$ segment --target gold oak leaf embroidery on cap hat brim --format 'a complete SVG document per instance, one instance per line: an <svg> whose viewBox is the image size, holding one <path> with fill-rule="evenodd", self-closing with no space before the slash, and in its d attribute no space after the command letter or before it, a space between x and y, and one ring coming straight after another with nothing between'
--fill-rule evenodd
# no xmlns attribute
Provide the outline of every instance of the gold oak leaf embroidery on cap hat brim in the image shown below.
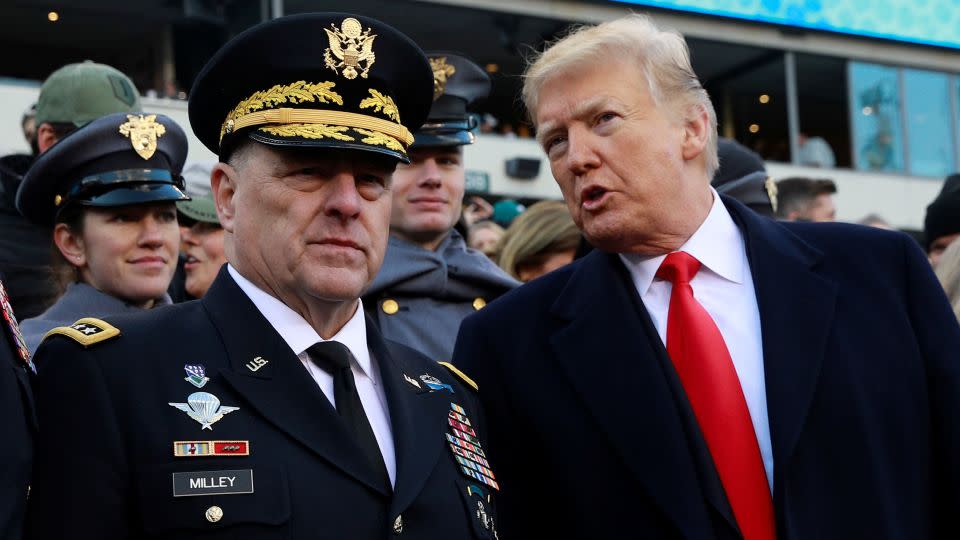
<svg viewBox="0 0 960 540"><path fill-rule="evenodd" d="M397 123L401 123L398 109L393 99L389 96L381 93L374 89L368 90L372 97L363 99L360 103L360 108L363 109L373 108L375 112L380 112Z"/></svg>
<svg viewBox="0 0 960 540"><path fill-rule="evenodd" d="M395 151L403 151L404 149L402 145L395 139L384 134L359 128L354 128L355 131L367 137L362 139L362 142L367 144L384 146Z"/></svg>
<svg viewBox="0 0 960 540"><path fill-rule="evenodd" d="M354 137L344 134L350 128L342 126L331 126L323 124L290 124L260 127L259 130L276 136L287 137L292 137L297 136L310 139L321 139L330 138L343 141L355 141Z"/></svg>
<svg viewBox="0 0 960 540"><path fill-rule="evenodd" d="M276 85L266 90L256 92L246 99L240 102L228 116L221 129L221 138L232 129L232 122L237 119L247 114L267 108L272 108L285 103L297 104L306 102L331 103L343 106L343 98L333 90L336 83L332 82L311 83L301 80L288 85Z"/></svg>

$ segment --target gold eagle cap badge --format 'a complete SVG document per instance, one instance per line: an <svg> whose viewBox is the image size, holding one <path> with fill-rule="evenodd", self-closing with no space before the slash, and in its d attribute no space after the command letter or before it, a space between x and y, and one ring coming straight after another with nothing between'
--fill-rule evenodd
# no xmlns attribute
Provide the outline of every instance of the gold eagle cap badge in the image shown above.
<svg viewBox="0 0 960 540"><path fill-rule="evenodd" d="M346 18L342 22L338 30L334 24L324 29L328 37L329 46L324 52L325 66L348 79L355 79L358 74L363 78L367 78L368 73L376 58L373 49L373 42L377 35L371 35L371 29L363 30L361 23L355 18Z"/></svg>
<svg viewBox="0 0 960 540"><path fill-rule="evenodd" d="M163 124L156 122L156 115L127 115L127 121L119 126L119 132L130 139L133 149L145 160L150 159L154 154L157 148L157 139L166 133L166 129Z"/></svg>
<svg viewBox="0 0 960 540"><path fill-rule="evenodd" d="M449 78L453 76L456 72L456 68L446 62L446 57L429 58L433 73L434 81L434 93L433 97L434 101L444 94L446 85Z"/></svg>

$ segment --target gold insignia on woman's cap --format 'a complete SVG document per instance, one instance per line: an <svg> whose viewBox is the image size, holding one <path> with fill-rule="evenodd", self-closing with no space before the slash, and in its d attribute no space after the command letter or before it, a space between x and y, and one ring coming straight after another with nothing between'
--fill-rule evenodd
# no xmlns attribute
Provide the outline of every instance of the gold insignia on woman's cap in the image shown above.
<svg viewBox="0 0 960 540"><path fill-rule="evenodd" d="M129 138L134 149L144 160L149 160L154 154L157 148L157 139L166 133L166 129L163 124L156 122L156 115L126 115L127 121L119 126L119 133Z"/></svg>
<svg viewBox="0 0 960 540"><path fill-rule="evenodd" d="M365 79L376 58L372 48L376 35L371 35L371 29L363 30L361 24L358 20L351 17L343 20L339 30L332 23L329 29L324 29L328 37L329 46L324 53L325 65L329 68L348 79L355 79L358 74Z"/></svg>

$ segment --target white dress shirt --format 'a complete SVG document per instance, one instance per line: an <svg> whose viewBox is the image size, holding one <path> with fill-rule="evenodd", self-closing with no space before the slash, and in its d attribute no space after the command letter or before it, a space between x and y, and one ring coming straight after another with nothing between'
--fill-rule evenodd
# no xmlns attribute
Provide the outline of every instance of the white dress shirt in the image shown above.
<svg viewBox="0 0 960 540"><path fill-rule="evenodd" d="M694 234L678 250L690 254L702 263L701 269L691 281L694 296L710 315L720 330L733 362L751 417L764 465L769 485L772 491L773 461L765 389L761 325L753 279L742 234L713 188L713 204L707 217ZM669 281L658 279L655 275L666 255L649 258L634 254L620 254L621 258L630 272L634 284L664 344L666 340L667 318L672 287Z"/></svg>
<svg viewBox="0 0 960 540"><path fill-rule="evenodd" d="M353 316L329 341L336 341L345 345L351 352L355 361L351 365L360 399L379 446L392 486L396 483L396 463L394 442L385 392L381 383L379 367L367 348L365 317L360 300ZM325 341L304 318L279 300L261 289L239 274L232 266L228 265L228 271L239 286L298 357L330 402L336 407L332 375L315 365L308 356L307 349L316 343Z"/></svg>

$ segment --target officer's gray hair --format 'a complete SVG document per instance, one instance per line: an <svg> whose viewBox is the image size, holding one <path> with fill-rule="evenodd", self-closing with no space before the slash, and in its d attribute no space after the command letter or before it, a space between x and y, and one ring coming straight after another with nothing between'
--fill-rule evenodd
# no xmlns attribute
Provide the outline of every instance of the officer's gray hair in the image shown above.
<svg viewBox="0 0 960 540"><path fill-rule="evenodd" d="M567 35L548 45L545 50L531 58L525 73L522 97L535 126L539 93L545 83L554 77L570 73L573 69L589 65L598 65L616 58L632 60L640 66L655 104L675 107L689 118L704 111L708 114L709 133L705 156L706 173L710 179L718 167L717 146L717 119L711 100L692 69L687 46L683 37L677 32L660 30L646 15L632 14L621 18L594 26L574 27Z"/></svg>

